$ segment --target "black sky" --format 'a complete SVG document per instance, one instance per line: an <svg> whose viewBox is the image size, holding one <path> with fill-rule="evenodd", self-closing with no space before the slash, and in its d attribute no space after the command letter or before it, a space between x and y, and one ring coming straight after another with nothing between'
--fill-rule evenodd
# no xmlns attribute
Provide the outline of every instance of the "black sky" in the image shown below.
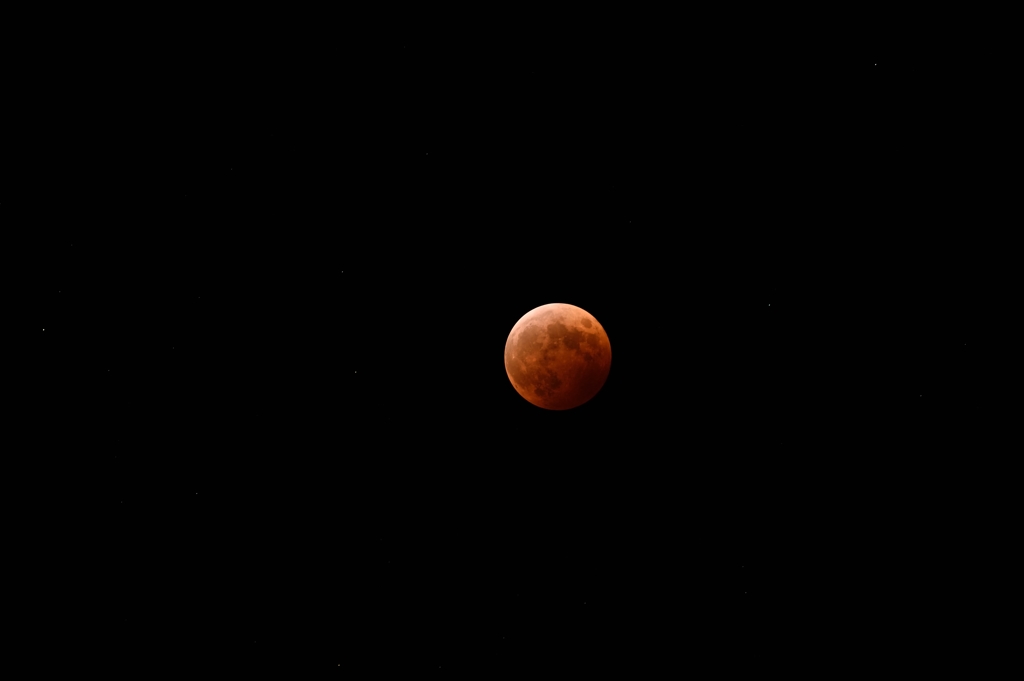
<svg viewBox="0 0 1024 681"><path fill-rule="evenodd" d="M809 626L872 594L900 590L902 612L929 610L917 557L936 533L920 522L909 536L898 529L925 503L940 518L948 451L965 442L980 416L971 391L985 370L977 257L951 222L1000 190L961 182L956 170L984 144L954 138L935 145L926 89L904 88L909 71L871 60L840 75L844 88L801 73L700 65L656 46L628 61L612 48L519 47L482 38L445 46L401 36L355 49L337 41L288 39L279 50L213 40L206 61L157 60L102 85L83 85L80 123L59 146L68 160L58 170L76 191L35 217L49 257L40 329L49 392L42 403L67 485L89 480L89 509L58 524L76 568L62 579L69 624L104 640L87 652L95 661L133 669L201 665L226 671L305 667L426 671L470 669L488 679L539 668L634 670L655 660L757 670L788 635L829 645L830 636ZM613 345L608 384L592 402L570 412L545 412L519 398L504 373L502 354L508 331L525 312L548 302L572 302L600 319ZM47 214L78 215L52 230Z"/></svg>

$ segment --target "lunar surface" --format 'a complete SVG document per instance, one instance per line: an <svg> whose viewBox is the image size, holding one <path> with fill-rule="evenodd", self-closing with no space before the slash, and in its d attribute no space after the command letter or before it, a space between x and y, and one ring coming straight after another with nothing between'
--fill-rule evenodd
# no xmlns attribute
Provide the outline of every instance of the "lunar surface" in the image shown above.
<svg viewBox="0 0 1024 681"><path fill-rule="evenodd" d="M566 410L580 406L595 396L603 386L609 373L611 361L611 347L605 330L595 318L583 309L569 304L554 303L535 308L522 317L511 330L506 343L504 357L506 371L513 386L522 397L536 406L552 410Z"/></svg>

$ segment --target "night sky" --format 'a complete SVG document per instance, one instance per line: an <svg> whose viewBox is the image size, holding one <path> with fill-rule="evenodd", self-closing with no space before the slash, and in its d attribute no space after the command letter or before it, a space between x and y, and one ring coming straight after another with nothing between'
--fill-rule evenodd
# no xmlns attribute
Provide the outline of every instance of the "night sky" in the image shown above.
<svg viewBox="0 0 1024 681"><path fill-rule="evenodd" d="M83 86L98 120L68 132L61 174L76 190L25 210L26 220L44 234L47 265L39 323L46 390L40 404L55 479L88 499L56 524L54 541L68 552L55 574L63 626L85 638L83 669L289 671L475 674L474 678L600 670L623 675L642 669L749 671L834 644L832 623L872 618L875 645L892 619L932 612L926 593L934 581L922 554L957 522L943 504L955 463L942 454L968 441L980 414L971 390L986 369L972 247L935 223L985 204L977 189L934 169L984 146L932 143L910 67L867 60L840 73L843 89L806 74L709 68L659 52L630 62L609 50L548 49L540 38L522 55L479 38L457 47L393 37L370 48L295 38L279 51L215 49L203 64L162 62L109 88ZM526 403L509 384L502 361L506 336L523 313L550 301L572 303L595 315L607 331L614 353L609 379L595 399L573 411L549 412ZM902 594L884 617L874 606L879 593Z"/></svg>

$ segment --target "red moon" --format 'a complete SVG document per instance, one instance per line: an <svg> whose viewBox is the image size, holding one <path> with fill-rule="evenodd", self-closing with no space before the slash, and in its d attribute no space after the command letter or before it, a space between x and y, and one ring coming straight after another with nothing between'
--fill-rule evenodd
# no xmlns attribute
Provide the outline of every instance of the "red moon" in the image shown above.
<svg viewBox="0 0 1024 681"><path fill-rule="evenodd" d="M611 366L611 348L607 334L599 322L585 310L569 304L555 303L537 307L526 314L513 326L506 343L504 357L506 372L514 388L524 399L541 408L552 410L568 410L586 403L598 393L606 381Z"/></svg>

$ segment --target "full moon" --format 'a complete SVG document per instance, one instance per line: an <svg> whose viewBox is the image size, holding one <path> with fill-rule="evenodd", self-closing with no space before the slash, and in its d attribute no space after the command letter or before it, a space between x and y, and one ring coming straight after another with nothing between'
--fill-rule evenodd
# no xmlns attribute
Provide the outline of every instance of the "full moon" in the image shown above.
<svg viewBox="0 0 1024 681"><path fill-rule="evenodd" d="M553 303L535 308L524 315L513 327L506 342L504 357L506 372L514 388L524 399L541 408L552 410L565 410L577 407L592 399L602 388L609 373L611 361L611 348L607 334L599 322L585 310L569 304Z"/></svg>

